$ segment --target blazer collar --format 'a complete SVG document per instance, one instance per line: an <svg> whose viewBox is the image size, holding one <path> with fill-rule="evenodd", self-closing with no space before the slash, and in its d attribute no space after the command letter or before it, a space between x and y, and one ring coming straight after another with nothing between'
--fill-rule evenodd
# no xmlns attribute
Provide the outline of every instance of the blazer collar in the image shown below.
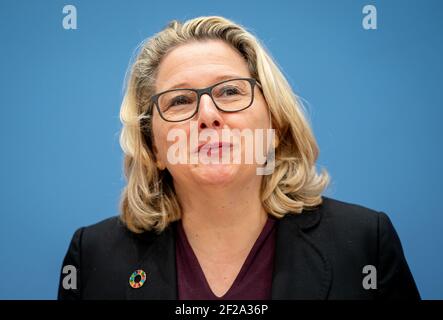
<svg viewBox="0 0 443 320"><path fill-rule="evenodd" d="M321 249L309 235L307 231L316 227L320 222L322 215L322 205L314 211L304 211L298 215L289 214L277 221L275 256L271 298L274 300L327 299L332 278L332 271L329 262ZM149 232L136 236L136 246L140 259L130 272L140 269L144 270L147 275L146 283L136 290L128 285L127 298L132 300L143 299L155 300L160 299L174 300L178 298L175 257L175 226L177 222L173 222L159 235Z"/></svg>

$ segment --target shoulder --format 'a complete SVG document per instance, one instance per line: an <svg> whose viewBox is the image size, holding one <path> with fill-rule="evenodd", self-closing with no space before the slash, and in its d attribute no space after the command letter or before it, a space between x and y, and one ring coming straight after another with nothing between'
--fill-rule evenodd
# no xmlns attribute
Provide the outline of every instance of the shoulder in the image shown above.
<svg viewBox="0 0 443 320"><path fill-rule="evenodd" d="M88 252L81 252L85 254L89 252L97 250L102 250L108 248L112 248L115 243L120 242L124 239L129 239L131 236L130 232L116 215L93 224L81 227L75 231L72 237L70 246L75 248L78 250L85 250Z"/></svg>
<svg viewBox="0 0 443 320"><path fill-rule="evenodd" d="M125 256L131 260L138 259L140 254L143 254L144 251L155 242L163 242L169 240L174 226L174 221L162 233L157 233L153 230L140 233L135 233L129 230L119 216L114 216L90 225L84 226L76 230L69 246L77 248L83 257L86 257L89 261L102 260L110 258L115 259L120 255L120 257Z"/></svg>
<svg viewBox="0 0 443 320"><path fill-rule="evenodd" d="M82 227L76 232L81 232L82 241L87 242L104 242L108 243L114 241L118 239L125 238L132 235L117 215L109 218L105 219L93 224Z"/></svg>
<svg viewBox="0 0 443 320"><path fill-rule="evenodd" d="M397 237L396 232L389 216L383 211L379 211L359 204L341 201L339 200L327 197L323 197L323 204L320 208L322 224L328 226L346 234L375 237L379 238L385 234L390 234L395 237Z"/></svg>
<svg viewBox="0 0 443 320"><path fill-rule="evenodd" d="M123 223L118 216L113 216L93 224L84 226L77 229L71 239L65 259L69 258L75 262L74 265L82 266L83 270L91 268L93 270L102 265L118 259L120 264L124 261L119 258L124 257L129 261L133 261L137 259L137 252L135 242L138 235L131 232Z"/></svg>
<svg viewBox="0 0 443 320"><path fill-rule="evenodd" d="M365 260L368 256L374 261L382 256L389 255L396 255L402 258L403 254L401 243L397 233L390 219L386 213L357 204L343 201L327 197L323 197L323 201L315 210L304 211L298 215L290 215L281 226L284 234L289 235L292 231L295 223L304 235L331 257L337 257L337 253L344 260L354 261L360 259ZM330 258L333 260L338 258Z"/></svg>
<svg viewBox="0 0 443 320"><path fill-rule="evenodd" d="M322 203L313 210L304 210L301 214L295 215L291 214L284 217L281 226L282 233L286 234L290 234L294 225L297 225L301 231L317 244L326 250L335 255L338 250L342 255L344 250L357 253L376 255L381 244L391 240L398 242L398 236L387 214L365 206L354 203L342 201L328 197L322 197Z"/></svg>
<svg viewBox="0 0 443 320"><path fill-rule="evenodd" d="M97 233L101 233L118 232L118 233L125 232L126 227L125 226L118 216L114 216L107 218L97 222L93 224L87 225L82 227L84 230L93 234Z"/></svg>
<svg viewBox="0 0 443 320"><path fill-rule="evenodd" d="M132 233L124 224L117 215L91 225L85 226L76 230L72 238L63 262L62 269L65 266L72 266L77 272L78 281L76 290L66 290L62 282L64 278L63 271L60 278L58 299L80 299L113 298L119 299L125 296L126 287L122 284L127 284L128 276L136 267L138 262L149 246L151 242L146 240L150 239L151 232L147 232L140 234ZM116 282L123 285L115 285Z"/></svg>
<svg viewBox="0 0 443 320"><path fill-rule="evenodd" d="M301 214L295 215L292 214L285 216L286 219L294 222L300 226L302 230L315 229L323 230L327 229L339 232L350 232L360 234L365 231L372 233L376 232L379 226L380 222L387 222L389 219L385 213L356 203L347 202L324 196L322 196L322 203L315 208L310 210L304 210Z"/></svg>
<svg viewBox="0 0 443 320"><path fill-rule="evenodd" d="M113 256L117 254L121 254L126 256L130 254L135 256L146 246L159 237L154 231L146 231L140 234L134 233L128 229L118 216L113 216L93 224L82 227L77 230L74 236L77 234L82 250L82 255L94 258Z"/></svg>
<svg viewBox="0 0 443 320"><path fill-rule="evenodd" d="M359 204L348 202L343 201L328 197L323 196L323 201L319 208L322 214L322 217L330 221L340 221L348 223L364 223L376 221L381 213L381 212L376 210Z"/></svg>
<svg viewBox="0 0 443 320"><path fill-rule="evenodd" d="M375 266L377 271L377 293L379 297L397 299L420 299L418 291L406 260L400 239L389 217L385 212L372 209L358 204L345 202L330 198L324 197L324 200L317 213L321 218L316 232L311 233L312 239L316 239L317 243L323 248L335 270L336 278L342 279L344 284L350 274L355 274L355 279L362 274L361 266ZM339 295L339 288L335 291ZM354 270L352 266L357 266Z"/></svg>

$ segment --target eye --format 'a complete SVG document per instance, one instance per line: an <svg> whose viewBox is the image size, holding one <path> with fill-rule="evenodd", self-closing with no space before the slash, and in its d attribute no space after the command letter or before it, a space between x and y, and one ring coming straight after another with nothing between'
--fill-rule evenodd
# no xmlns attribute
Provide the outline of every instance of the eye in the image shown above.
<svg viewBox="0 0 443 320"><path fill-rule="evenodd" d="M179 96L175 97L170 101L169 106L173 106L185 104L189 104L190 103L190 99L188 97L181 95L183 96Z"/></svg>
<svg viewBox="0 0 443 320"><path fill-rule="evenodd" d="M221 90L220 95L225 95L229 96L233 95L240 94L240 92L238 88L234 87L226 87Z"/></svg>

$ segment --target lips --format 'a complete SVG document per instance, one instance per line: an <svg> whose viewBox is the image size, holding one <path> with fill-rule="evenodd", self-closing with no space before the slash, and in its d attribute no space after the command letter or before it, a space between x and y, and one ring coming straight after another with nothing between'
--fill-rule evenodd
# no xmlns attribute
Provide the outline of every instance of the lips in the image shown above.
<svg viewBox="0 0 443 320"><path fill-rule="evenodd" d="M229 142L217 142L213 143L202 143L196 148L195 152L199 153L202 149L206 152L223 148L229 148L233 146L233 144Z"/></svg>

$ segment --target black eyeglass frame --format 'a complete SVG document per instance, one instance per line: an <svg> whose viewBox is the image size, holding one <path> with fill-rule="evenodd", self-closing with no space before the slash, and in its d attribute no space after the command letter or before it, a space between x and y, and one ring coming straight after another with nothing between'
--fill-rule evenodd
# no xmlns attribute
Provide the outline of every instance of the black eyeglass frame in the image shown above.
<svg viewBox="0 0 443 320"><path fill-rule="evenodd" d="M190 119L198 113L200 105L200 99L203 94L208 94L212 100L217 109L222 112L231 113L242 111L250 107L254 100L254 91L256 85L261 89L262 87L259 81L253 78L233 78L216 83L208 87L199 89L191 88L180 88L167 90L154 95L151 98L151 104L147 110L148 114L152 115L153 105L155 105L160 116L164 121L171 122L182 122ZM247 80L250 84L252 93L251 97L251 101L249 105L238 110L225 110L219 107L215 101L212 95L212 89L217 86L221 84L227 82L234 81L237 80ZM159 97L163 94L170 92L176 91L180 91L182 90L187 90L194 91L197 95L197 106L195 110L191 115L184 119L180 120L169 120L164 117L160 109L158 102Z"/></svg>

